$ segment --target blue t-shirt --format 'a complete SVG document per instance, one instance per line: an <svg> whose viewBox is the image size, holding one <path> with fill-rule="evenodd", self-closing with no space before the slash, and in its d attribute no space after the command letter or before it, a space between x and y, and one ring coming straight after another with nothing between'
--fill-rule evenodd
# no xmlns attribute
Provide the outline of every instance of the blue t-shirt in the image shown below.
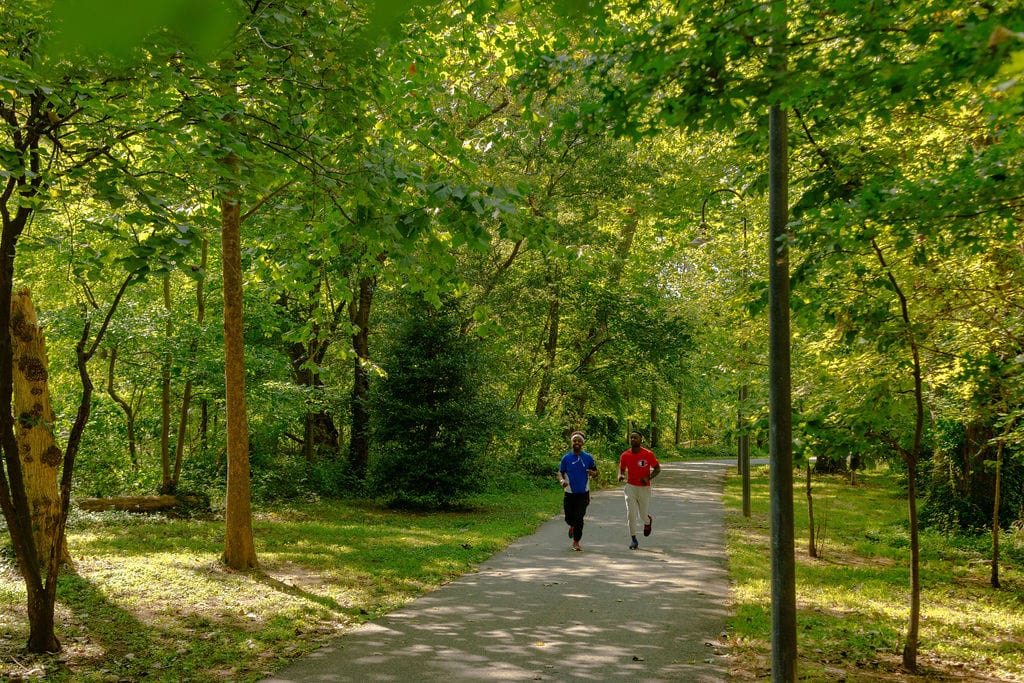
<svg viewBox="0 0 1024 683"><path fill-rule="evenodd" d="M596 468L595 461L591 455L583 450L578 457L574 452L570 451L562 457L559 471L567 476L569 484L566 490L571 493L580 493L589 491L589 478L587 470Z"/></svg>

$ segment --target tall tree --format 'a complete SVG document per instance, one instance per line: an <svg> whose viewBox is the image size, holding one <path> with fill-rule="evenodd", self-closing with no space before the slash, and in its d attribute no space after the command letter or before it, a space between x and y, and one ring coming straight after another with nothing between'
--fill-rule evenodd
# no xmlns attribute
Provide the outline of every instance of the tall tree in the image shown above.
<svg viewBox="0 0 1024 683"><path fill-rule="evenodd" d="M140 134L142 126L133 107L125 106L116 122L109 117L111 102L126 96L122 86L133 81L109 79L100 84L95 60L86 58L75 61L49 58L39 45L48 35L48 23L35 4L6 8L0 15L0 71L13 75L11 87L0 93L0 118L2 122L4 178L0 199L0 251L0 405L10 406L13 397L11 312L18 246L29 222L55 195L61 178L78 190L77 180L85 169L96 171L97 200L117 201L123 196L110 182L123 170L118 158L126 141ZM86 322L76 350L82 394L61 460L61 507L53 533L54 541L48 558L41 556L31 530L31 508L17 446L14 420L9 410L0 410L0 445L4 467L0 468L0 499L20 571L27 587L30 628L28 649L33 652L52 652L61 649L54 630L54 610L58 572L75 460L91 407L92 385L87 368L128 285L135 279L137 260L155 252L154 245L135 244L138 250L127 262L129 273L111 298L102 323L94 337L90 322Z"/></svg>
<svg viewBox="0 0 1024 683"><path fill-rule="evenodd" d="M62 513L58 480L58 467L62 461L63 452L56 444L54 433L55 419L50 401L48 359L42 329L39 325L29 290L23 288L13 296L11 314L14 373L14 414L17 420L16 435L21 456L26 493L30 506L34 543L41 560L48 561L55 547L59 563L63 564L71 561L65 539L57 533Z"/></svg>
<svg viewBox="0 0 1024 683"><path fill-rule="evenodd" d="M252 527L248 423L245 394L243 279L241 261L241 219L239 194L237 180L229 177L227 188L220 200L222 216L221 231L221 259L223 271L225 382L225 396L227 411L228 475L225 514L225 545L223 559L228 566L242 570L257 566ZM226 168L237 170L238 160L230 156L225 161Z"/></svg>

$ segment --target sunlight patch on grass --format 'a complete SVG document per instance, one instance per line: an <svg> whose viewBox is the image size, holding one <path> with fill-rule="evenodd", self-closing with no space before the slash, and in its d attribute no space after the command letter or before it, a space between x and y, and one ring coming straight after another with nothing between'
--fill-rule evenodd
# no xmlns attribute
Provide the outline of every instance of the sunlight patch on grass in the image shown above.
<svg viewBox="0 0 1024 683"><path fill-rule="evenodd" d="M807 499L802 484L794 490L799 674L802 680L913 680L899 665L909 619L910 583L907 505L887 472L875 471L862 474L856 487L839 477L814 477L812 481L818 558L809 557ZM950 537L925 531L921 533L922 606L918 662L929 679L1024 680L1024 601L1021 597L1022 575L1013 564L1003 564L1003 590L992 589L988 584L989 567L985 563L986 539ZM766 677L771 634L767 472L752 478L752 518L739 515L739 478L734 475L727 480L726 495L730 571L735 581L733 595L735 615L729 622L734 639L732 675L738 680Z"/></svg>
<svg viewBox="0 0 1024 683"><path fill-rule="evenodd" d="M255 681L359 624L394 609L464 573L553 516L560 507L561 493L553 488L480 497L472 510L431 514L382 509L362 501L326 501L259 511L253 518L259 568L237 573L220 564L225 527L222 518L180 520L116 513L75 513L67 537L76 572L62 575L58 587L57 629L65 650L58 656L26 658L20 652L28 636L23 582L12 566L0 565L0 680L15 676L56 682L94 680L161 680L199 682Z"/></svg>

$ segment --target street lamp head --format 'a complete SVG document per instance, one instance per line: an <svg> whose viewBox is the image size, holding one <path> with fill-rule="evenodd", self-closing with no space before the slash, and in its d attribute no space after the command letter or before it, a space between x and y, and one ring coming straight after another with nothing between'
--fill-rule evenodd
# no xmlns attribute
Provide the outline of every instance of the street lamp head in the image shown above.
<svg viewBox="0 0 1024 683"><path fill-rule="evenodd" d="M697 236L690 241L689 245L693 247L699 247L711 242L711 240L708 236L708 225L703 219L698 228Z"/></svg>

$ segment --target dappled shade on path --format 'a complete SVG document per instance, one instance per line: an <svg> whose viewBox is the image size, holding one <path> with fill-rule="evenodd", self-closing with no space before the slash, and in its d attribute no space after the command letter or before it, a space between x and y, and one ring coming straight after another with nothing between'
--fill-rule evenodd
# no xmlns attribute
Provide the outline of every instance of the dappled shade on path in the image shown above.
<svg viewBox="0 0 1024 683"><path fill-rule="evenodd" d="M668 463L655 483L653 504L654 530L637 551L629 551L622 489L596 492L587 515L581 554L571 551L563 522L559 516L463 577L374 622L365 624L279 673L264 683L287 683L303 681L407 681L534 680L725 681L724 644L718 640L726 625L728 592L721 485L727 463Z"/></svg>

